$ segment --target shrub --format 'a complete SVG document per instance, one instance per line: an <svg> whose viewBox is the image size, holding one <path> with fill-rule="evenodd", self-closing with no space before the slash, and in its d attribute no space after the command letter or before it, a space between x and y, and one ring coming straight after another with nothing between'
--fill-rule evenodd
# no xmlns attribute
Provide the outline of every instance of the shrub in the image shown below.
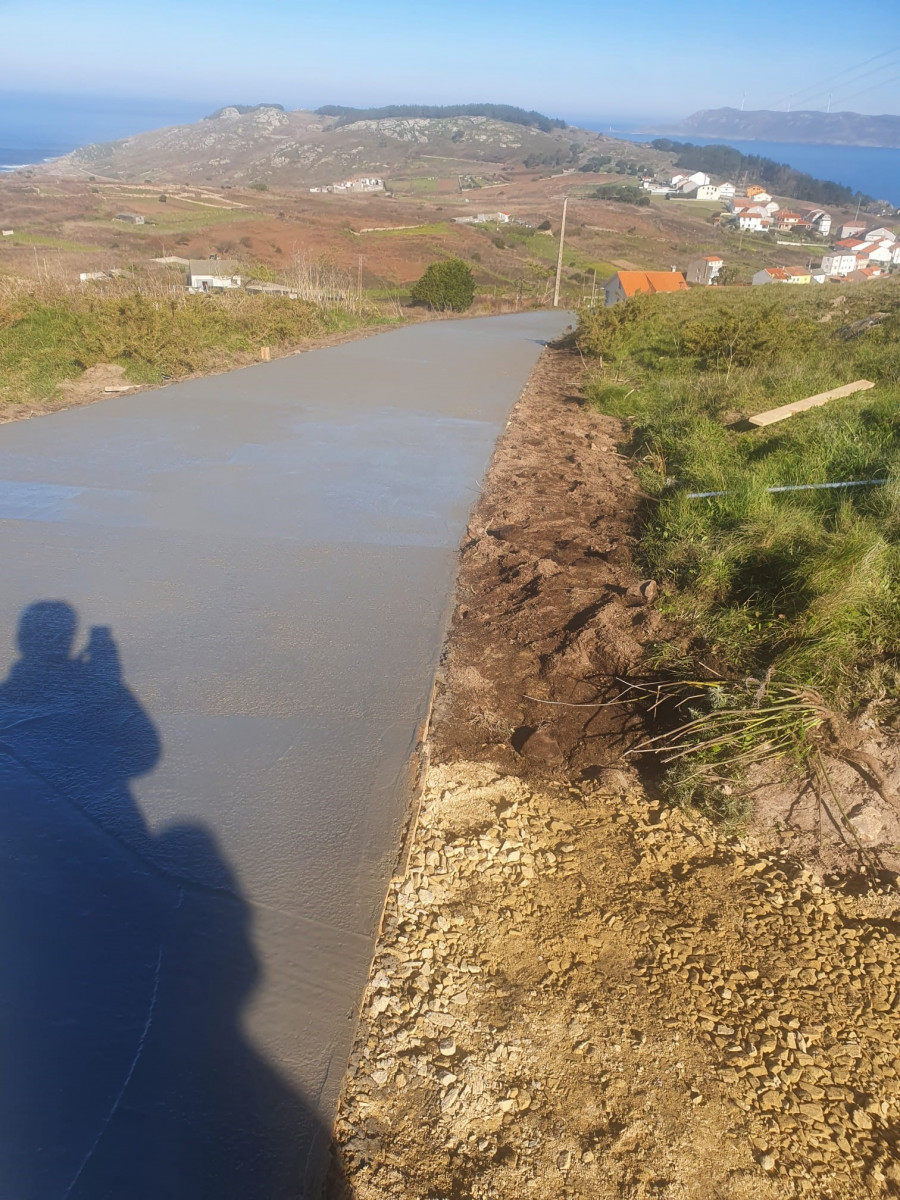
<svg viewBox="0 0 900 1200"><path fill-rule="evenodd" d="M431 264L413 287L411 293L413 301L437 311L451 311L462 312L470 307L474 298L475 284L471 269L465 262L459 259L450 259Z"/></svg>
<svg viewBox="0 0 900 1200"><path fill-rule="evenodd" d="M612 200L625 203L629 203L638 206L650 206L651 200L649 192L633 185L609 183L601 185L591 193L591 199Z"/></svg>

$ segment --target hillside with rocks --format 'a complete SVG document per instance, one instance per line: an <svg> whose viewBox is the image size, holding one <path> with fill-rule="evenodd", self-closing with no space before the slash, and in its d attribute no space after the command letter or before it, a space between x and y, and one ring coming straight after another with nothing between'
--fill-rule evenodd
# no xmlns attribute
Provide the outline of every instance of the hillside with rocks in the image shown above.
<svg viewBox="0 0 900 1200"><path fill-rule="evenodd" d="M242 111L243 106L228 106L196 123L160 129L113 142L85 146L35 169L45 174L161 182L210 182L220 185L266 184L282 187L324 185L361 173L384 176L422 172L452 174L480 165L509 169L538 166L560 170L577 167L599 152L648 163L669 162L668 156L578 128L544 129L480 116L430 117L391 117L353 121L301 110L289 112L276 105L263 105Z"/></svg>

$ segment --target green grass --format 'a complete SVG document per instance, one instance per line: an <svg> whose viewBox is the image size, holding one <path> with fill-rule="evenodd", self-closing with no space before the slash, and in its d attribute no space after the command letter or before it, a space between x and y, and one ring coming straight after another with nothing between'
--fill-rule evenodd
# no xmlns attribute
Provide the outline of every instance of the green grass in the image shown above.
<svg viewBox="0 0 900 1200"><path fill-rule="evenodd" d="M664 609L696 636L690 651L658 647L659 671L696 680L721 676L727 691L749 677L803 690L845 714L900 698L900 279L876 284L692 291L686 294L648 298L582 317L579 336L582 349L599 363L585 394L599 410L628 419L631 450L648 502L638 552L641 569L662 582ZM873 380L877 387L763 428L747 428L740 418L861 378ZM767 487L884 478L887 486L772 494ZM837 330L874 310L890 314L887 320L854 340L843 340ZM690 499L688 492L727 491L716 499Z"/></svg>
<svg viewBox="0 0 900 1200"><path fill-rule="evenodd" d="M111 297L93 298L82 295L43 299L22 295L0 300L0 398L14 402L50 397L63 380L77 378L85 369L102 362L122 364L133 381L156 382L243 361L264 345L285 349L312 337L384 319L378 314L359 314L279 297L242 295L150 297L137 291Z"/></svg>
<svg viewBox="0 0 900 1200"><path fill-rule="evenodd" d="M82 253L96 253L98 246L56 237L24 231L16 231L12 237L3 238L0 242L0 247L13 245L30 247L34 246L44 249L54 249L62 251L70 251Z"/></svg>
<svg viewBox="0 0 900 1200"><path fill-rule="evenodd" d="M446 222L437 222L413 226L406 228L389 229L373 231L364 235L368 238L389 237L417 237L429 235L439 235L447 232L449 227Z"/></svg>

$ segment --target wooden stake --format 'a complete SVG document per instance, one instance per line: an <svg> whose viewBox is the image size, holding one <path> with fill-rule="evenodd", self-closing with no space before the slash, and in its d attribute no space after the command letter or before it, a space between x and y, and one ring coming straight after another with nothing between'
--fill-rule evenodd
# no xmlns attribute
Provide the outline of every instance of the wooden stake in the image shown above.
<svg viewBox="0 0 900 1200"><path fill-rule="evenodd" d="M564 200L561 225L556 277L553 303L553 307L559 307L559 299L562 269L565 231L568 196Z"/></svg>
<svg viewBox="0 0 900 1200"><path fill-rule="evenodd" d="M749 417L750 424L761 427L776 423L800 412L816 407L822 406L832 399L848 396L859 391L868 390L876 385L872 382L865 380L859 380L852 383L776 408Z"/></svg>

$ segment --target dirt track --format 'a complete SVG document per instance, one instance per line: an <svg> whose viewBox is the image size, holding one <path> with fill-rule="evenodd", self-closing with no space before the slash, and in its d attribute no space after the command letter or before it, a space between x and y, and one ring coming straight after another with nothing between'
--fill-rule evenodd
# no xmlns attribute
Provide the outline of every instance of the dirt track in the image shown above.
<svg viewBox="0 0 900 1200"><path fill-rule="evenodd" d="M607 701L619 692L618 675L640 670L645 644L673 634L651 608L638 602L629 550L640 493L614 446L622 431L614 423L574 404L579 361L564 351L546 352L502 442L464 545L457 607L435 706L428 778L408 864L393 882L337 1128L346 1186L357 1200L443 1200L486 1197L777 1200L800 1195L846 1199L900 1195L900 1091L894 1049L900 1029L900 903L896 892L829 880L752 838L730 838L648 796L620 757L641 726L620 706L590 709L538 705L531 697L582 704Z"/></svg>

